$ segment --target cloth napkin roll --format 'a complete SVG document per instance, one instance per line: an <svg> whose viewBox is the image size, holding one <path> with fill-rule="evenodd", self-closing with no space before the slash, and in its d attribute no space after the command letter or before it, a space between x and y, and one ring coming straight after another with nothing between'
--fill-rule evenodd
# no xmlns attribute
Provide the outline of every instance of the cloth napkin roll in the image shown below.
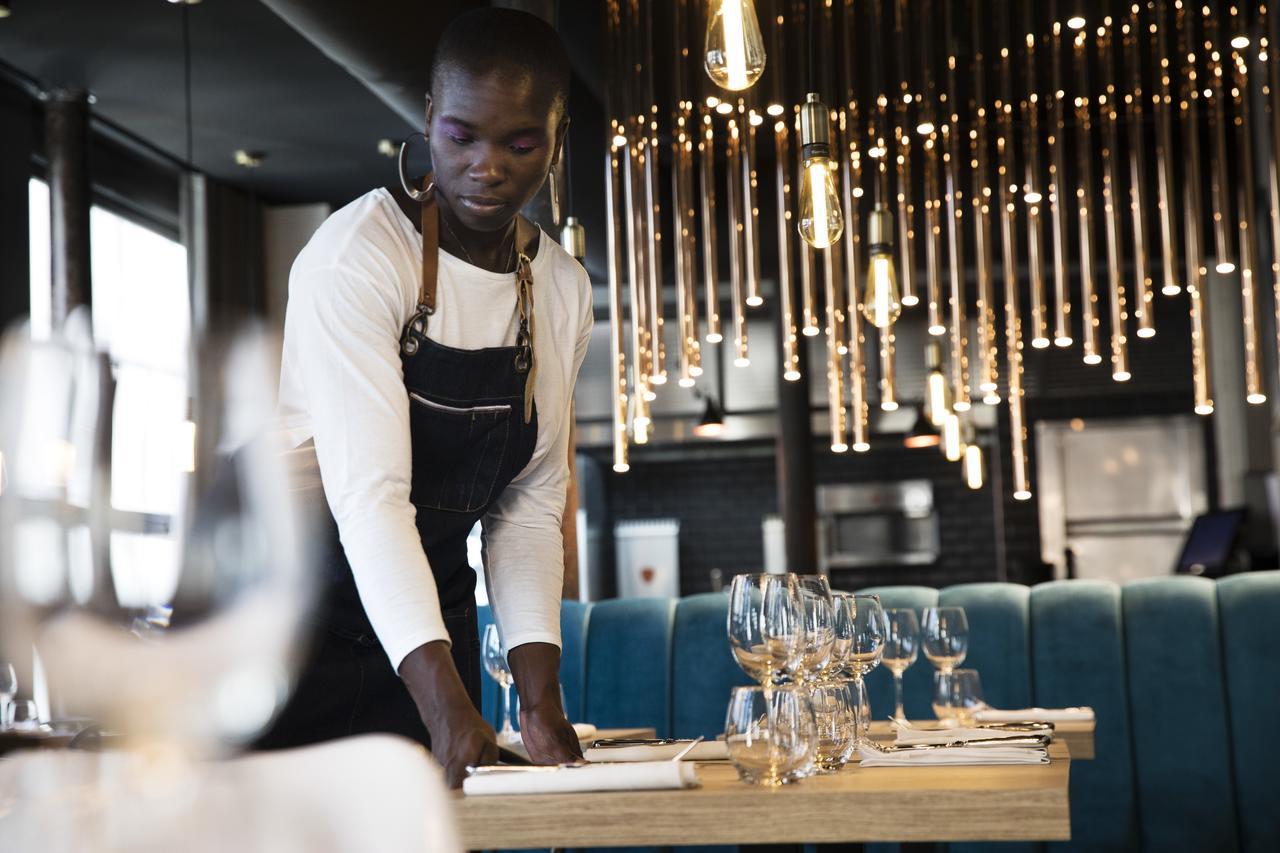
<svg viewBox="0 0 1280 853"><path fill-rule="evenodd" d="M650 761L644 762L586 764L572 767L514 767L478 773L465 779L463 789L467 796L507 795L674 789L699 787L700 782L695 765L685 762Z"/></svg>
<svg viewBox="0 0 1280 853"><path fill-rule="evenodd" d="M572 726L576 735L580 741L584 741L592 739L597 735L597 726L585 723L573 723ZM515 731L510 743L518 744L522 744L522 737L520 731Z"/></svg>
<svg viewBox="0 0 1280 853"><path fill-rule="evenodd" d="M863 747L860 751L860 767L941 766L950 765L1003 765L1048 764L1049 760L1046 749L1040 748L1013 747L944 747L929 749L905 749L888 752L881 752L872 748Z"/></svg>
<svg viewBox="0 0 1280 853"><path fill-rule="evenodd" d="M940 729L923 729L895 722L895 741L896 745L945 744L960 741L1017 738L1026 738L1031 734L1040 734L1004 729L958 727Z"/></svg>
<svg viewBox="0 0 1280 853"><path fill-rule="evenodd" d="M1091 722L1096 719L1092 707L1071 707L1058 709L1032 708L1010 710L989 708L976 710L974 715L977 722L1017 722L1021 721L1044 722Z"/></svg>
<svg viewBox="0 0 1280 853"><path fill-rule="evenodd" d="M583 756L590 762L623 762L668 761L689 745L686 741L672 744L641 744L626 746L587 749ZM702 761L725 760L729 758L727 744L723 741L704 741L696 745L682 760L687 761Z"/></svg>

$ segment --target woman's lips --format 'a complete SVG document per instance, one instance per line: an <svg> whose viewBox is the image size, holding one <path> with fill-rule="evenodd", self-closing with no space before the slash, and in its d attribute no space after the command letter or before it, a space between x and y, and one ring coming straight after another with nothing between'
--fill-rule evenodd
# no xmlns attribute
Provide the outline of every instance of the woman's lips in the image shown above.
<svg viewBox="0 0 1280 853"><path fill-rule="evenodd" d="M475 214L483 216L494 215L506 207L506 203L500 199L489 197L464 195L459 197L462 205Z"/></svg>

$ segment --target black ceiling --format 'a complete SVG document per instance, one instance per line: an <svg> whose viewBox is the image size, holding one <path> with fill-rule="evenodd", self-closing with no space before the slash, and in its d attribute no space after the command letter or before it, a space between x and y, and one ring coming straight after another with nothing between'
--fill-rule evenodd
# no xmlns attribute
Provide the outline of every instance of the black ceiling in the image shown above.
<svg viewBox="0 0 1280 853"><path fill-rule="evenodd" d="M211 0L190 7L155 0L16 0L11 18L0 19L0 60L46 90L67 86L85 87L95 96L94 113L180 161L185 160L183 57L183 14L189 15L192 60L193 164L197 169L276 203L328 202L337 206L375 186L395 182L395 161L377 153L380 139L398 140L414 129L410 117L416 114L436 37L446 21L461 10L488 3L474 0ZM603 26L601 4L563 4L558 23L569 47L575 71L571 96L571 161L595 174L602 155L602 83L599 33ZM574 210L591 229L604 213L601 181L577 180ZM265 152L262 166L249 170L233 162L237 149ZM603 269L601 241L593 240L589 268Z"/></svg>

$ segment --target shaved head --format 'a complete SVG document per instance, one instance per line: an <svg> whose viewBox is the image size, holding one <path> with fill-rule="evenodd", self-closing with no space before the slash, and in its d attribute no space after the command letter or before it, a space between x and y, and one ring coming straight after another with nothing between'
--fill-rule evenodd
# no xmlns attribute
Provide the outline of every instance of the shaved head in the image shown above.
<svg viewBox="0 0 1280 853"><path fill-rule="evenodd" d="M462 77L474 79L497 74L511 83L513 94L544 101L558 118L565 113L569 88L570 72L566 51L555 29L540 17L520 11L500 8L480 8L465 13L451 20L442 34L431 66L430 92L438 99L444 88L459 82Z"/></svg>

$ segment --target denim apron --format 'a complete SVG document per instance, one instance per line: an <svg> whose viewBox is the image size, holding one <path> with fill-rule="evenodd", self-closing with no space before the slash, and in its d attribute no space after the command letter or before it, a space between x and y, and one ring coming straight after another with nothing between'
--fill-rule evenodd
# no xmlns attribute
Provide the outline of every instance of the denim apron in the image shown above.
<svg viewBox="0 0 1280 853"><path fill-rule="evenodd" d="M411 502L415 505L417 530L437 587L455 666L474 705L480 706L480 654L475 597L476 574L467 559L467 534L532 458L539 430L536 409L526 397L526 385L533 381L532 340L524 323L516 346L466 350L445 346L426 337L427 318L434 312L434 288L403 332L401 351L405 389L409 400L412 453ZM315 562L324 580L312 649L286 707L256 745L264 749L291 747L363 733L380 732L403 735L430 747L429 735L412 698L379 643L363 607L333 519L321 494L316 495L323 533ZM436 214L433 203L429 215L424 204L424 250L433 252L423 278L435 275L436 223L426 220ZM520 256L521 271L528 275L528 256Z"/></svg>

